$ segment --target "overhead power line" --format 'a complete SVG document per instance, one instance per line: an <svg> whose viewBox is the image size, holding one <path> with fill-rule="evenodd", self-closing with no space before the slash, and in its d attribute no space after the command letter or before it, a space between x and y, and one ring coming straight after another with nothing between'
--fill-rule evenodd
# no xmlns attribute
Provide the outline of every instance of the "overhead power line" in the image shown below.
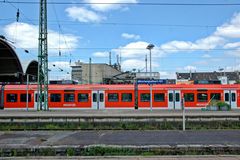
<svg viewBox="0 0 240 160"><path fill-rule="evenodd" d="M49 4L54 4L65 5L69 4L82 5L116 5L125 5L142 6L239 6L240 4L240 3L163 3L165 2L159 3L150 2L140 3L99 3L101 2L97 3L77 2L60 2L54 1L56 2L46 2ZM36 1L10 1L2 0L0 3L7 3L30 4L37 4L40 2Z"/></svg>

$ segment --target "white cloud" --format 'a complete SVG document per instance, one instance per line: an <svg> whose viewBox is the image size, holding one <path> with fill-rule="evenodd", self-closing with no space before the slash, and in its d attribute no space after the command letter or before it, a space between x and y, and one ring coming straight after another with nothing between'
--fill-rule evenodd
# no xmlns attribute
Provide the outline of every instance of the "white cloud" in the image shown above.
<svg viewBox="0 0 240 160"><path fill-rule="evenodd" d="M111 10L121 9L122 8L127 5L118 4L121 3L133 3L133 4L138 2L138 0L83 0L87 3L92 3L88 5L92 6L90 7L93 9L97 11L101 11L103 12Z"/></svg>
<svg viewBox="0 0 240 160"><path fill-rule="evenodd" d="M38 26L32 25L25 23L17 23L15 22L5 26L3 30L4 30L6 37L11 40L14 41L16 46L19 47L26 49L35 49L35 51L38 47L38 30L39 32ZM79 38L70 34L60 34L60 42L59 39L59 33L56 32L52 30L48 30L48 44L49 52L54 53L52 52L57 52L58 48L62 48L61 51L72 50L77 47L77 45Z"/></svg>
<svg viewBox="0 0 240 160"><path fill-rule="evenodd" d="M167 72L164 71L160 72L160 78L163 79L176 79L176 73L174 72Z"/></svg>
<svg viewBox="0 0 240 160"><path fill-rule="evenodd" d="M133 42L126 45L122 47L116 48L118 49L113 49L113 51L125 58L141 57L145 57L145 55L149 55L149 50L146 49L146 48L149 44L148 42L140 41L136 42ZM163 52L159 50L159 47L154 47L152 50L152 57L156 57L163 56Z"/></svg>
<svg viewBox="0 0 240 160"><path fill-rule="evenodd" d="M78 20L80 22L86 22L84 23L91 22L97 22L97 23L102 21L106 19L107 18L94 12L86 9L82 7L77 7L73 6L73 7L66 8L65 12L66 11L67 12L69 17L70 17L74 20Z"/></svg>
<svg viewBox="0 0 240 160"><path fill-rule="evenodd" d="M219 27L217 27L215 34L215 35L220 36L231 38L240 38L240 13L238 13L234 15L230 21L231 22L226 23Z"/></svg>
<svg viewBox="0 0 240 160"><path fill-rule="evenodd" d="M237 42L233 43L228 43L225 45L224 46L225 49L228 49L240 47L240 42Z"/></svg>
<svg viewBox="0 0 240 160"><path fill-rule="evenodd" d="M52 70L49 73L49 79L52 80L70 80L71 78L71 68L69 62L63 61L56 61L52 62L49 62L49 66L48 64L50 70ZM53 66L54 65L56 66Z"/></svg>
<svg viewBox="0 0 240 160"><path fill-rule="evenodd" d="M224 38L212 35L213 36L208 36L208 37L197 40L195 42L185 41L172 41L161 45L160 47L164 52L168 53L172 53L186 51L190 52L198 50L210 50L216 48L216 47L224 44L225 43L225 39Z"/></svg>
<svg viewBox="0 0 240 160"><path fill-rule="evenodd" d="M205 54L201 57L204 58L211 58L212 56L208 54Z"/></svg>
<svg viewBox="0 0 240 160"><path fill-rule="evenodd" d="M140 36L138 35L133 34L123 33L121 36L126 39L132 39L136 40L140 39Z"/></svg>
<svg viewBox="0 0 240 160"><path fill-rule="evenodd" d="M94 55L92 56L97 57L108 57L109 56L109 52L96 52L92 54Z"/></svg>
<svg viewBox="0 0 240 160"><path fill-rule="evenodd" d="M225 52L226 55L235 57L239 58L240 56L240 47L238 50L230 51Z"/></svg>
<svg viewBox="0 0 240 160"><path fill-rule="evenodd" d="M230 22L224 24L218 27L217 27L216 31L212 33L213 34L209 36L195 41L196 42L186 41L171 41L167 43L161 45L160 47L164 52L171 53L179 52L184 51L188 51L190 52L198 50L209 50L214 49L218 47L222 47L227 41L226 37L227 38L240 38L240 13L237 14L236 14L231 18ZM230 43L225 46L225 48L236 47L234 46L239 46L239 43Z"/></svg>
<svg viewBox="0 0 240 160"><path fill-rule="evenodd" d="M145 63L144 60L130 59L126 60L122 62L122 68L125 70L127 70L138 69L136 70L141 69L145 67Z"/></svg>
<svg viewBox="0 0 240 160"><path fill-rule="evenodd" d="M197 68L194 66L186 66L185 65L184 70L189 71L196 71Z"/></svg>
<svg viewBox="0 0 240 160"><path fill-rule="evenodd" d="M121 64L123 70L125 70L125 71L134 69L143 71L144 70L145 72L145 60L143 59L128 59L124 60ZM159 65L156 60L153 60L152 63L152 71L157 72L158 72L157 67L158 69ZM148 72L149 70L149 62L148 64Z"/></svg>

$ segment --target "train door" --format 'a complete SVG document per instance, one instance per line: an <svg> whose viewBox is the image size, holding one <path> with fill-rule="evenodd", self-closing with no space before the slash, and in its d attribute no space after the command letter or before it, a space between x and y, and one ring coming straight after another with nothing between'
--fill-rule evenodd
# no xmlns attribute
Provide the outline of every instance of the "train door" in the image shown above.
<svg viewBox="0 0 240 160"><path fill-rule="evenodd" d="M236 90L224 90L224 101L231 106L231 109L237 109L237 94Z"/></svg>
<svg viewBox="0 0 240 160"><path fill-rule="evenodd" d="M34 110L37 110L37 106L39 95L38 97L38 92L36 90L34 93ZM42 106L44 106L44 101L42 101ZM43 93L42 92L42 94L43 94Z"/></svg>
<svg viewBox="0 0 240 160"><path fill-rule="evenodd" d="M96 91L92 91L92 109L98 109L96 110L102 109L106 108L105 107L104 91L98 90L94 90Z"/></svg>
<svg viewBox="0 0 240 160"><path fill-rule="evenodd" d="M180 94L180 90L169 90L168 93L168 109L181 109L181 101Z"/></svg>

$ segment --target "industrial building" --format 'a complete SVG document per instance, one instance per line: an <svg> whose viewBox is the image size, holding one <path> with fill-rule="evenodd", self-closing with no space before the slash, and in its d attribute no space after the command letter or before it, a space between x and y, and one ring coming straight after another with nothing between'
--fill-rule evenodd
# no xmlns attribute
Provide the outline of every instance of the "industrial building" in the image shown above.
<svg viewBox="0 0 240 160"><path fill-rule="evenodd" d="M127 71L125 72L121 71L121 66L118 64L111 65L104 63L84 63L80 61L76 62L74 66L70 66L72 67L72 80L74 81L78 81L79 84L129 84L134 83L134 80L139 79L150 79L150 72L141 72ZM152 72L152 75L153 79L160 79L160 73L158 72Z"/></svg>

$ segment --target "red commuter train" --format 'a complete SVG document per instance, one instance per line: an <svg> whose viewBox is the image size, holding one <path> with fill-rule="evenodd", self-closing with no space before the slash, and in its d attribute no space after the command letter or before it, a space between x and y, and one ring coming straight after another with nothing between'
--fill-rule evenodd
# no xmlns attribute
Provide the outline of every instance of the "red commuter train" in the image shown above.
<svg viewBox="0 0 240 160"><path fill-rule="evenodd" d="M149 85L138 85L137 87L134 85L49 85L48 102L49 110L60 109L58 110L71 109L146 109L150 109L150 89ZM152 109L181 109L182 100L184 97L184 105L186 109L198 109L205 108L211 100L219 100L224 101L230 105L232 109L240 109L240 85L238 84L227 85L215 84L208 85L198 84L161 84L152 86ZM37 110L37 101L38 97L37 90L37 85L28 85L28 105L27 104L27 85L5 85L0 87L0 104L2 109L24 109L28 106L28 109Z"/></svg>

